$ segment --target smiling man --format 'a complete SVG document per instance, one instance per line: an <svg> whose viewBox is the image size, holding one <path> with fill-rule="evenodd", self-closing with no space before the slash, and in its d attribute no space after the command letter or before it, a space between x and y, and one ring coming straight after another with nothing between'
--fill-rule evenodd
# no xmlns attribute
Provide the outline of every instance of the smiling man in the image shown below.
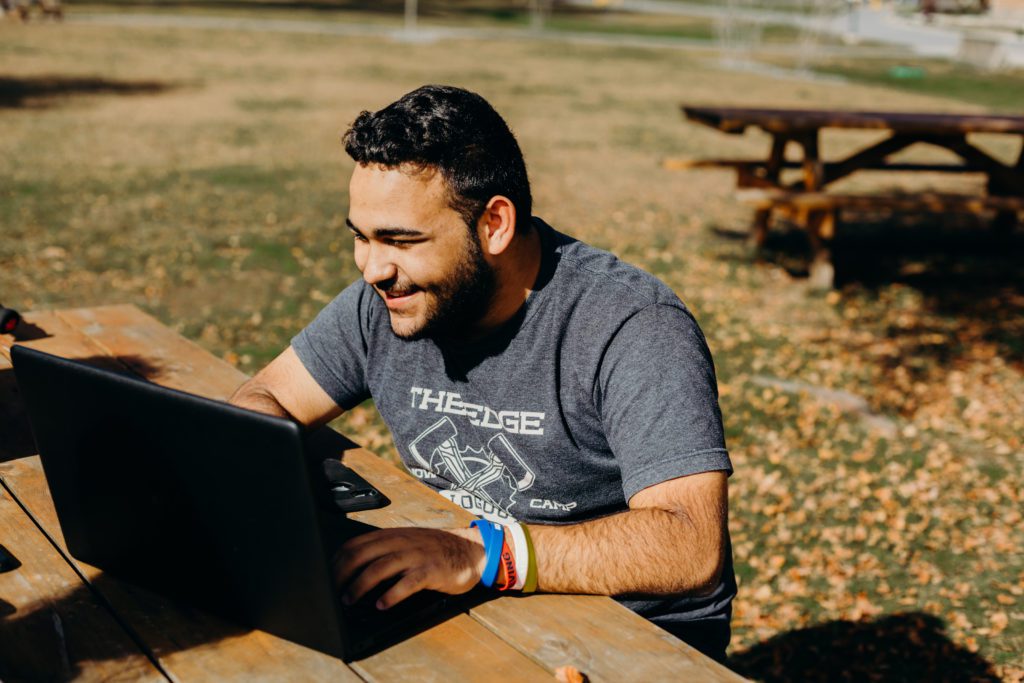
<svg viewBox="0 0 1024 683"><path fill-rule="evenodd" d="M351 178L348 225L361 278L339 294L282 354L236 392L231 402L313 426L322 424L372 396L409 471L440 494L487 520L465 529L388 529L362 535L345 545L336 571L350 601L358 600L385 580L394 582L376 603L384 610L423 588L463 594L479 582L503 590L607 594L713 657L724 658L735 586L727 527L727 479L732 467L725 447L712 359L696 322L677 296L656 278L561 233L531 215L531 192L520 148L505 122L481 96L457 88L426 85L378 112L362 112L344 137L346 150L357 163Z"/></svg>

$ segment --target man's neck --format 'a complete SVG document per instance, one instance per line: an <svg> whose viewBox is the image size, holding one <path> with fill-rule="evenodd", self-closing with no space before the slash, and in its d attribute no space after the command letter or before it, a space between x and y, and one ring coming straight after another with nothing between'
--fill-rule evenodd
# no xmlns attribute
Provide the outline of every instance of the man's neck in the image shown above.
<svg viewBox="0 0 1024 683"><path fill-rule="evenodd" d="M528 233L518 236L495 268L497 287L488 313L480 320L472 336L476 338L482 337L511 319L522 307L532 292L539 275L542 262L541 237L537 228L533 227Z"/></svg>

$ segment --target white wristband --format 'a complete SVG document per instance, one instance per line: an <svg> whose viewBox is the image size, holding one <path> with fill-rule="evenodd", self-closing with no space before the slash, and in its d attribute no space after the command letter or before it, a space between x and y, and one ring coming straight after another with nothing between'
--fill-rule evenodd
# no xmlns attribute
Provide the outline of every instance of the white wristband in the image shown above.
<svg viewBox="0 0 1024 683"><path fill-rule="evenodd" d="M520 523L516 522L506 526L511 534L514 545L514 551L517 579L514 585L510 587L514 590L522 590L525 584L529 567L529 549L526 540L526 536Z"/></svg>

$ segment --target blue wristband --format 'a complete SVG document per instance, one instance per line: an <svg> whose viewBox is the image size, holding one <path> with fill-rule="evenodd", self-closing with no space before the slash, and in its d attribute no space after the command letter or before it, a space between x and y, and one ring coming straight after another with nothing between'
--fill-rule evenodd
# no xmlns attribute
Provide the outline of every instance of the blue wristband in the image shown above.
<svg viewBox="0 0 1024 683"><path fill-rule="evenodd" d="M496 523L483 520L474 520L470 526L476 528L480 531L484 545L486 557L485 567L480 580L485 587L491 588L497 578L504 538L504 530L502 526Z"/></svg>

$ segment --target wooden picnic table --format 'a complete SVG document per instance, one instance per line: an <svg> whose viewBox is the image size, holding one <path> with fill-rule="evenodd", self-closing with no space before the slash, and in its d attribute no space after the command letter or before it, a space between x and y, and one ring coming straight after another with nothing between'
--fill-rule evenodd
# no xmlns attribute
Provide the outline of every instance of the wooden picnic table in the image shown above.
<svg viewBox="0 0 1024 683"><path fill-rule="evenodd" d="M769 133L772 140L765 159L730 159L666 160L665 166L674 169L719 167L735 169L740 197L756 206L751 236L757 249L763 247L774 213L785 214L807 231L814 253L810 275L816 284L831 287L833 274L827 241L834 235L837 212L843 209L900 211L996 213L995 224L1005 230L1017 224L1018 213L1024 210L1024 116L980 114L954 114L688 106L681 107L689 120L732 134L742 134L751 126ZM827 191L832 184L861 170L916 172L979 173L987 177L985 194L954 194L930 192L911 194L841 194ZM819 140L824 128L875 130L889 133L884 138L841 159L824 161ZM1021 151L1014 163L1004 163L968 140L971 133L1005 134L1022 138ZM890 162L889 157L921 142L954 152L960 162L933 164ZM786 183L781 175L785 169L800 169L800 178ZM799 159L787 159L786 151L791 142L799 149Z"/></svg>
<svg viewBox="0 0 1024 683"><path fill-rule="evenodd" d="M555 668L571 664L595 680L661 681L665 680L740 681L744 679L606 597L553 595L509 596L487 602L383 650L349 664L260 631L251 631L106 575L68 554L28 426L8 357L14 342L66 357L126 369L155 382L216 399L227 397L247 376L132 306L121 305L25 314L18 338L0 334L0 542L21 563L16 569L0 573L0 680L304 680L333 678L344 681L552 680ZM467 524L471 516L391 464L343 439L338 456L392 499L386 508L352 514L360 521L382 527L411 525L441 527Z"/></svg>

